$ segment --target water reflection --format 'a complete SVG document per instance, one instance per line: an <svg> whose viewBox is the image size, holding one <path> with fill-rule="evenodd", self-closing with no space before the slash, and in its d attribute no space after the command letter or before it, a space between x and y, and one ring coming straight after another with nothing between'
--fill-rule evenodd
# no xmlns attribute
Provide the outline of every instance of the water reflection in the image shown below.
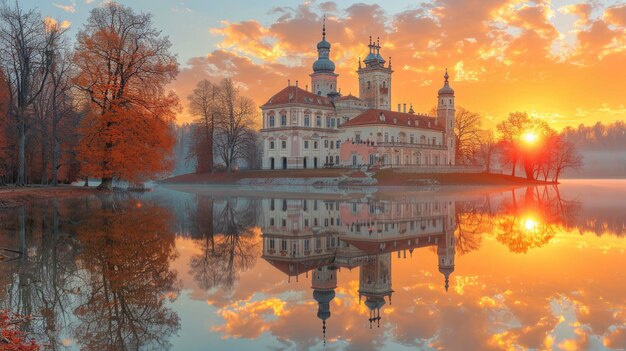
<svg viewBox="0 0 626 351"><path fill-rule="evenodd" d="M29 243L24 257L1 268L11 273L2 275L3 294L1 308L10 309L21 314L34 316L30 330L45 335L44 340L50 349L62 349L68 346L92 350L169 349L169 338L179 327L179 319L176 313L166 306L166 301L177 297L176 274L168 268L175 256L174 237L170 230L170 214L166 209L148 202L141 202L130 197L104 196L99 198L91 197L78 200L52 201L51 206L40 204L17 210L28 211L28 220L24 221L18 216L17 227L20 239Z"/></svg>
<svg viewBox="0 0 626 351"><path fill-rule="evenodd" d="M117 350L162 349L265 349L397 349L406 348L437 349L616 349L626 347L626 309L624 275L616 268L624 257L623 222L616 213L625 209L615 204L602 211L560 193L556 187L532 187L512 190L421 193L401 192L351 196L279 194L270 197L224 192L186 194L163 190L139 196L118 195L55 201L0 212L0 246L24 247L26 254L22 259L0 264L0 308L35 316L27 328L53 349ZM578 235L593 230L594 235Z"/></svg>

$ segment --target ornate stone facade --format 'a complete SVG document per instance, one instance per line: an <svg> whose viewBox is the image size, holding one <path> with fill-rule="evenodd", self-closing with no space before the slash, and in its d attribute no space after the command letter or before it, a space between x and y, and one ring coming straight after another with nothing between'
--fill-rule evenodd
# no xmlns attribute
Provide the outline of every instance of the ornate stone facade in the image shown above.
<svg viewBox="0 0 626 351"><path fill-rule="evenodd" d="M359 59L359 97L351 95L343 96L338 92L338 76L335 72L335 65L330 59L331 44L326 40L326 33L324 24L321 41L317 44L318 58L314 63L311 78L311 91L300 89L297 80L295 86L289 85L277 93L261 106L263 121L262 134L264 151L262 168L267 169L305 169L309 168L378 166L383 167L420 167L454 165L454 92L449 84L447 69L444 78L444 85L438 92L437 115L415 114L412 110L400 112L400 103L397 111L391 111L391 57L388 63L380 56L380 39L373 43L370 36L369 52L362 64Z"/></svg>

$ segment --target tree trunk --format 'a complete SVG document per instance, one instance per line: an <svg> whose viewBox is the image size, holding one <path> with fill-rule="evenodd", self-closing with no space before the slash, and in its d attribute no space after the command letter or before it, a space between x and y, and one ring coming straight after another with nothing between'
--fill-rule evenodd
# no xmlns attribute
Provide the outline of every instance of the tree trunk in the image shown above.
<svg viewBox="0 0 626 351"><path fill-rule="evenodd" d="M23 186L26 184L25 177L25 151L26 135L25 131L26 127L25 122L19 117L18 128L18 168L16 184L18 186Z"/></svg>
<svg viewBox="0 0 626 351"><path fill-rule="evenodd" d="M514 161L513 159L512 165L512 169L511 176L515 177L515 173L517 162L516 158Z"/></svg>
<svg viewBox="0 0 626 351"><path fill-rule="evenodd" d="M112 178L102 178L101 183L97 188L97 190L111 190L112 188Z"/></svg>
<svg viewBox="0 0 626 351"><path fill-rule="evenodd" d="M56 134L57 133L56 128L56 123L53 123L52 131L53 137L53 148L52 171L52 179L51 183L54 187L58 185L58 173L60 157L60 144Z"/></svg>
<svg viewBox="0 0 626 351"><path fill-rule="evenodd" d="M41 178L41 185L46 185L47 183L47 164L48 160L46 156L46 151L45 144L43 140L41 140L41 157L42 161Z"/></svg>
<svg viewBox="0 0 626 351"><path fill-rule="evenodd" d="M59 168L60 148L58 141L55 141L55 144L53 150L53 155L52 176L52 182L51 182L53 186L57 186L58 184L58 172Z"/></svg>

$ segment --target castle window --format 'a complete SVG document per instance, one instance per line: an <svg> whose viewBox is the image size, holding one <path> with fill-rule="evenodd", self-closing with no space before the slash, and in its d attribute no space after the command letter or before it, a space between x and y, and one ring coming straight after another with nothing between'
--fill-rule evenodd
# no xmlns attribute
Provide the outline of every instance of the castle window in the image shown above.
<svg viewBox="0 0 626 351"><path fill-rule="evenodd" d="M270 141L269 144L269 149L274 149L275 147L275 143L274 141Z"/></svg>
<svg viewBox="0 0 626 351"><path fill-rule="evenodd" d="M281 126L286 126L287 124L287 116L285 115L281 115Z"/></svg>
<svg viewBox="0 0 626 351"><path fill-rule="evenodd" d="M310 125L310 116L306 115L304 118L304 125L305 127L309 127Z"/></svg>
<svg viewBox="0 0 626 351"><path fill-rule="evenodd" d="M285 140L284 140L282 141L281 142L281 147L282 149L286 149L287 144Z"/></svg>
<svg viewBox="0 0 626 351"><path fill-rule="evenodd" d="M308 149L309 147L309 142L310 141L306 140L304 142L304 149Z"/></svg>
<svg viewBox="0 0 626 351"><path fill-rule="evenodd" d="M324 147L327 148L329 147L328 142L328 140L324 140Z"/></svg>
<svg viewBox="0 0 626 351"><path fill-rule="evenodd" d="M318 149L318 142L316 141L314 141L313 146L314 149Z"/></svg>
<svg viewBox="0 0 626 351"><path fill-rule="evenodd" d="M336 123L335 124L335 119L333 118L331 118L331 127L334 128Z"/></svg>
<svg viewBox="0 0 626 351"><path fill-rule="evenodd" d="M275 118L273 115L269 117L269 127L274 127L275 125Z"/></svg>
<svg viewBox="0 0 626 351"><path fill-rule="evenodd" d="M387 132L385 132L384 135L384 142L388 142L389 140L389 136Z"/></svg>
<svg viewBox="0 0 626 351"><path fill-rule="evenodd" d="M339 149L340 147L340 140L337 140L336 143L336 148Z"/></svg>
<svg viewBox="0 0 626 351"><path fill-rule="evenodd" d="M331 119L330 117L326 117L326 127L329 128L331 127Z"/></svg>
<svg viewBox="0 0 626 351"><path fill-rule="evenodd" d="M316 127L322 127L322 120L321 116L317 116L316 119Z"/></svg>
<svg viewBox="0 0 626 351"><path fill-rule="evenodd" d="M275 241L274 239L270 239L269 242L269 248L270 250L274 250L275 248ZM273 226L273 217L271 220Z"/></svg>

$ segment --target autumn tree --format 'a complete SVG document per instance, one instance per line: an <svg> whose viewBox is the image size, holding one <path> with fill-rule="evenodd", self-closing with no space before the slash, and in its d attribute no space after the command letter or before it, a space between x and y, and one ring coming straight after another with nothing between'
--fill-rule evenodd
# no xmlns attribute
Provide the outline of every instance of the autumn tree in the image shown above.
<svg viewBox="0 0 626 351"><path fill-rule="evenodd" d="M470 111L460 106L455 113L454 129L455 141L455 163L461 165L476 164L478 155L480 148L480 137L479 135L481 123L481 117L478 113Z"/></svg>
<svg viewBox="0 0 626 351"><path fill-rule="evenodd" d="M217 97L219 88L214 84L207 80L201 80L196 86L192 93L188 98L188 103L189 110L196 118L192 126L192 143L190 148L188 157L196 159L196 172L200 173L214 170L213 161L213 156L214 152L213 147L216 122L216 118L218 111Z"/></svg>
<svg viewBox="0 0 626 351"><path fill-rule="evenodd" d="M79 147L79 158L82 163L83 173L102 178L100 189L111 189L113 179L122 179L137 184L171 169L172 163L169 156L176 141L170 127L178 108L178 99L174 93L166 91L165 86L174 79L178 71L176 57L170 52L171 42L154 28L150 14L136 13L130 8L114 2L92 10L85 26L77 35L76 51L73 58L77 71L74 83L87 99L90 105L90 110L80 127L82 138Z"/></svg>
<svg viewBox="0 0 626 351"><path fill-rule="evenodd" d="M0 64L4 73L10 97L10 114L17 125L17 174L16 185L20 186L26 184L26 145L27 133L31 123L30 110L35 100L42 91L49 73L50 61L50 49L51 33L46 30L44 22L39 13L34 10L24 11L17 1L14 7L3 2L0 6Z"/></svg>
<svg viewBox="0 0 626 351"><path fill-rule="evenodd" d="M243 96L235 85L231 79L224 79L219 85L219 92L217 95L218 111L216 123L216 128L215 147L218 154L226 166L229 175L232 171L233 167L237 161L244 159L247 148L256 137L254 130L256 122L257 112L256 106L250 98Z"/></svg>

